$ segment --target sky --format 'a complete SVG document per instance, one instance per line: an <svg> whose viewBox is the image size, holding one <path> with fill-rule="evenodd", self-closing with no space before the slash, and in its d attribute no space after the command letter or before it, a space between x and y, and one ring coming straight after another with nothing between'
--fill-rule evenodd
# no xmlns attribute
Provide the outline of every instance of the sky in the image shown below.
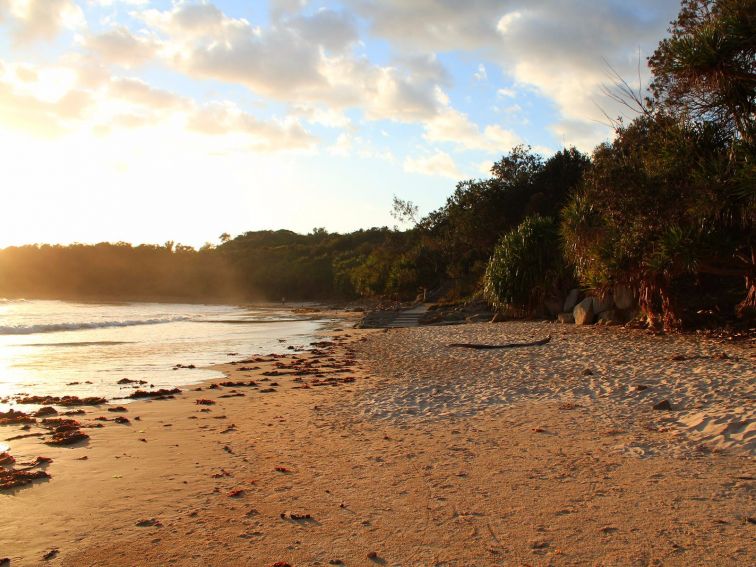
<svg viewBox="0 0 756 567"><path fill-rule="evenodd" d="M613 136L605 115L620 116L624 110L603 93L614 70L634 86L648 84L645 62L680 9L678 0L221 0L0 0L0 247L33 243L109 242L160 243L170 240L193 246L217 242L220 234L284 228L304 233L321 226L334 233L397 224L390 214L393 195L415 202L423 215L442 205L460 180L488 177L491 164L520 143L545 156L570 145L587 152Z"/></svg>

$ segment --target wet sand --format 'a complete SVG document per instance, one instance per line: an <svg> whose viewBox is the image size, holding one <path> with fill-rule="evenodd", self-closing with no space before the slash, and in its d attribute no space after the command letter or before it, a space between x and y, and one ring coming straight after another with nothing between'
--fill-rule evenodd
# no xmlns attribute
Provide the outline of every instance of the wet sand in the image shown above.
<svg viewBox="0 0 756 567"><path fill-rule="evenodd" d="M752 349L682 337L655 337L620 329L571 327L537 323L506 323L375 331L346 330L336 345L270 362L222 365L230 381L255 381L259 387L228 387L185 391L174 399L136 402L120 415L90 407L79 421L92 425L96 416L129 418L130 424L104 423L104 428L84 428L91 438L82 446L48 447L34 437L7 442L19 462L41 455L54 459L46 468L53 478L0 494L0 558L9 557L12 565L333 565L745 565L755 558L753 480L753 399L756 363ZM450 342L525 342L551 334L548 345L495 352L446 348ZM17 426L1 426L0 440L22 433ZM651 409L665 398L672 410Z"/></svg>

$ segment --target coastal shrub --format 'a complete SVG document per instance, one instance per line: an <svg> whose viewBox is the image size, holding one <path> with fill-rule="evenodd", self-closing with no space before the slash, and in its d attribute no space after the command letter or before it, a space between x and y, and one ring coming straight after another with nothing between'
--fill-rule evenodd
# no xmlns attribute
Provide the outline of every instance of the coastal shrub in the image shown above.
<svg viewBox="0 0 756 567"><path fill-rule="evenodd" d="M562 212L561 229L566 257L574 267L580 283L586 287L605 288L617 283L629 284L636 290L640 304L650 323L669 329L681 327L688 302L702 293L691 290L708 275L719 277L718 286L723 291L731 281L751 275L754 204L740 181L749 162L737 158L737 147L717 124L686 124L669 115L658 112L636 119L627 126L618 128L616 141L598 147L594 153L592 166L583 183Z"/></svg>
<svg viewBox="0 0 756 567"><path fill-rule="evenodd" d="M486 269L484 279L484 293L486 300L498 309L513 307L527 311L532 310L557 283L564 273L564 262L561 250L557 223L551 218L535 215L526 218L518 227L502 236L495 248Z"/></svg>

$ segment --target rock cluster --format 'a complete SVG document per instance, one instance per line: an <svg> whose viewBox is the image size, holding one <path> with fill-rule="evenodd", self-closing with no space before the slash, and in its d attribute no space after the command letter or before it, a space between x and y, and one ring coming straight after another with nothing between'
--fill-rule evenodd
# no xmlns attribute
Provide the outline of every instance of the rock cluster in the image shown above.
<svg viewBox="0 0 756 567"><path fill-rule="evenodd" d="M623 323L629 321L635 313L637 305L633 291L626 285L618 284L610 291L606 291L602 294L586 295L581 299L581 291L573 288L567 295L562 305L562 311L554 314L554 307L558 302L553 298L545 304L546 308L560 323L582 325L598 324L609 325Z"/></svg>

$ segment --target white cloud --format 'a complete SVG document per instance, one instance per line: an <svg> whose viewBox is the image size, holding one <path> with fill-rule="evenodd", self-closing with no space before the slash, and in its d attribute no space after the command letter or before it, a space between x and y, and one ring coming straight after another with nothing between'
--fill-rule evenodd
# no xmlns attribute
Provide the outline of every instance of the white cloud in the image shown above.
<svg viewBox="0 0 756 567"><path fill-rule="evenodd" d="M499 153L508 150L522 141L514 132L505 129L498 125L488 125L481 131L479 126L470 120L467 115L451 108L447 108L437 116L426 122L424 137L428 142L452 142L462 149L473 150L482 150L494 153Z"/></svg>
<svg viewBox="0 0 756 567"><path fill-rule="evenodd" d="M131 102L135 104L155 110L184 107L190 105L189 101L182 97L168 91L153 88L145 82L140 79L130 78L113 78L110 85L109 94L113 97Z"/></svg>
<svg viewBox="0 0 756 567"><path fill-rule="evenodd" d="M488 77L486 68L484 64L480 63L478 66L477 72L474 74L474 78L478 81L483 81L487 80Z"/></svg>
<svg viewBox="0 0 756 567"><path fill-rule="evenodd" d="M45 40L49 41L54 39L63 28L71 30L84 27L87 23L80 7L72 0L6 0L5 4L0 4L0 22L6 15L11 23L11 35L16 43L22 44Z"/></svg>
<svg viewBox="0 0 756 567"><path fill-rule="evenodd" d="M428 156L416 157L407 157L404 162L404 170L408 172L432 176L441 176L448 177L452 179L461 179L462 174L457 167L452 157L447 153L441 151L437 151L433 154Z"/></svg>
<svg viewBox="0 0 756 567"><path fill-rule="evenodd" d="M556 126L589 149L611 131L606 127L592 127L596 120L604 119L597 104L608 110L611 115L620 114L621 108L602 95L601 87L607 82L606 59L624 77L635 78L639 46L642 57L650 53L665 32L667 24L679 11L679 0L640 0L636 2L579 0L568 2L557 0L471 0L462 11L452 3L439 3L432 0L347 0L358 13L369 20L372 33L388 40L395 49L410 52L446 52L473 50L499 65L504 73L514 78L516 87L528 87L555 103L561 124ZM500 89L499 96L515 95L511 89Z"/></svg>
<svg viewBox="0 0 756 567"><path fill-rule="evenodd" d="M517 91L516 93L515 89L509 88L500 88L497 90L497 94L499 97L506 98L513 98L517 96Z"/></svg>
<svg viewBox="0 0 756 567"><path fill-rule="evenodd" d="M138 66L145 63L157 55L159 43L153 38L142 35L135 35L123 26L115 26L109 30L100 34L87 36L80 41L84 47L94 52L109 64L115 64L130 68Z"/></svg>
<svg viewBox="0 0 756 567"><path fill-rule="evenodd" d="M278 121L274 120L264 121L244 112L231 102L215 102L196 109L188 118L188 129L204 134L213 135L242 134L248 137L250 146L258 151L285 151L307 149L311 148L317 143L317 139L306 131L297 120L291 119Z"/></svg>

